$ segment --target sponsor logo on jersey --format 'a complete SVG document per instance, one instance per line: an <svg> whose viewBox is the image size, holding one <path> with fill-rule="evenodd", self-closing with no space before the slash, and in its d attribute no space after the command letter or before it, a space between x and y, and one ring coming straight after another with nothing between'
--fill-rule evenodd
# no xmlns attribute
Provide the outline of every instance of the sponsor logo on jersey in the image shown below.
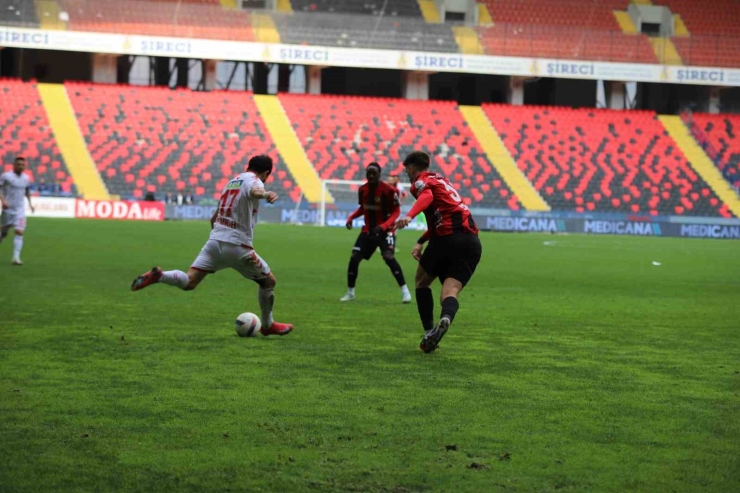
<svg viewBox="0 0 740 493"><path fill-rule="evenodd" d="M226 189L226 190L239 189L241 188L243 181L244 180L232 180L227 184Z"/></svg>
<svg viewBox="0 0 740 493"><path fill-rule="evenodd" d="M374 199L376 203L379 203L381 199L380 198L379 196L376 196Z"/></svg>

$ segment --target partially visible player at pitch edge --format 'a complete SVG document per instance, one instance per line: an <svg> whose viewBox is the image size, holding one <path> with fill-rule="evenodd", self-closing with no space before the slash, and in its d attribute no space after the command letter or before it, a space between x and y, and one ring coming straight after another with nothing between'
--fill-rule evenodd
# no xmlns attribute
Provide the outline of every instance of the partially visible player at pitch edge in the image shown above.
<svg viewBox="0 0 740 493"><path fill-rule="evenodd" d="M425 152L416 151L409 154L403 163L411 183L411 193L417 200L407 216L397 220L396 227L404 228L422 211L426 216L428 229L418 241L412 252L413 257L419 261L416 277L416 295L418 310L425 333L419 347L426 353L434 351L449 328L459 307L457 297L471 278L481 258L482 249L478 234L478 229L468 208L450 182L440 174L429 172L430 158ZM436 277L442 282L441 302L442 306L440 320L434 325L434 302L430 286ZM429 243L425 251L423 245L428 239Z"/></svg>
<svg viewBox="0 0 740 493"><path fill-rule="evenodd" d="M378 163L374 162L368 165L366 169L367 182L359 188L358 200L359 208L349 216L346 225L347 229L351 230L353 220L364 215L365 223L353 249L348 268L348 291L339 301L351 301L355 299L355 286L361 259L369 260L378 248L401 289L403 303L411 303L411 294L406 284L402 270L394 255L396 240L394 232L396 219L400 216L400 206L398 195L393 187L380 180L381 168Z"/></svg>

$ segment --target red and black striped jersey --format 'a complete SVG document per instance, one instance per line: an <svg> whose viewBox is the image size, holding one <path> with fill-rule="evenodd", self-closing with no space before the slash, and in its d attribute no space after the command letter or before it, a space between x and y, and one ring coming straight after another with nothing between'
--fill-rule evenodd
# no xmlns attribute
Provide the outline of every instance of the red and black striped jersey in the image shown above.
<svg viewBox="0 0 740 493"><path fill-rule="evenodd" d="M384 227L389 232L394 232L394 220L400 213L400 204L396 190L390 185L381 180L376 186L366 183L359 188L358 195L358 201L361 209L364 214L365 224L362 230L364 232L371 232L378 226L383 225L389 221L395 215L392 221Z"/></svg>
<svg viewBox="0 0 740 493"><path fill-rule="evenodd" d="M445 177L437 173L425 172L420 174L411 186L411 194L418 199L422 197L420 204L429 203L423 211L426 218L430 236L446 236L454 234L465 233L477 234L478 230L469 208L465 205L457 191ZM410 213L417 213L416 205Z"/></svg>

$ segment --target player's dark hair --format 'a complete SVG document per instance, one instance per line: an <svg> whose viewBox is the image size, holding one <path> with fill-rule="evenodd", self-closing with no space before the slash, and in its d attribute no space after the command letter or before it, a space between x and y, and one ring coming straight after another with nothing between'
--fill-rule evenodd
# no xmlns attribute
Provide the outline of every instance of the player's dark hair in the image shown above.
<svg viewBox="0 0 740 493"><path fill-rule="evenodd" d="M376 167L377 168L379 173L383 172L382 171L382 169L378 162L372 162L365 168L368 169L372 167Z"/></svg>
<svg viewBox="0 0 740 493"><path fill-rule="evenodd" d="M20 160L20 161L24 161L24 162L26 161L25 157L21 156L17 156L16 158L15 156L14 162L16 162Z"/></svg>
<svg viewBox="0 0 740 493"><path fill-rule="evenodd" d="M422 151L414 151L409 154L405 159L403 163L404 166L413 166L419 169L428 169L430 165L430 158L428 154Z"/></svg>
<svg viewBox="0 0 740 493"><path fill-rule="evenodd" d="M247 170L257 173L267 172L271 173L273 169L273 163L272 158L266 155L258 155L251 158L248 164Z"/></svg>

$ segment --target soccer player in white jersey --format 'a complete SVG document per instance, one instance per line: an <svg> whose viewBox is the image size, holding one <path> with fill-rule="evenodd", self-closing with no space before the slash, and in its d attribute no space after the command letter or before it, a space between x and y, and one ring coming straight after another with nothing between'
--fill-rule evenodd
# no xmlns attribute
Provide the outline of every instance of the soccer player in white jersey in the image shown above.
<svg viewBox="0 0 740 493"><path fill-rule="evenodd" d="M294 325L275 322L273 318L274 291L276 279L269 266L257 253L253 247L254 228L257 222L259 201L263 199L270 203L274 203L278 197L275 192L265 192L264 183L271 174L273 167L272 159L268 156L261 155L250 158L247 170L228 182L223 191L217 208L211 220L212 231L209 238L187 273L178 270L164 271L159 267L155 267L135 279L130 287L134 292L156 283L162 283L186 290L194 290L206 276L226 268L233 268L246 278L254 281L259 285L258 299L261 310L262 335L286 335L292 331Z"/></svg>
<svg viewBox="0 0 740 493"><path fill-rule="evenodd" d="M399 203L402 205L404 201L408 194L408 191L406 191L404 184L399 181L398 175L394 174L389 176L387 183L396 189L399 199Z"/></svg>
<svg viewBox="0 0 740 493"><path fill-rule="evenodd" d="M2 215L0 221L0 244L7 237L11 228L15 231L12 265L23 265L20 256L23 244L23 237L26 226L25 199L27 199L32 213L34 210L29 193L30 177L24 171L27 163L23 157L17 157L14 162L13 170L0 175L0 200L2 204Z"/></svg>

